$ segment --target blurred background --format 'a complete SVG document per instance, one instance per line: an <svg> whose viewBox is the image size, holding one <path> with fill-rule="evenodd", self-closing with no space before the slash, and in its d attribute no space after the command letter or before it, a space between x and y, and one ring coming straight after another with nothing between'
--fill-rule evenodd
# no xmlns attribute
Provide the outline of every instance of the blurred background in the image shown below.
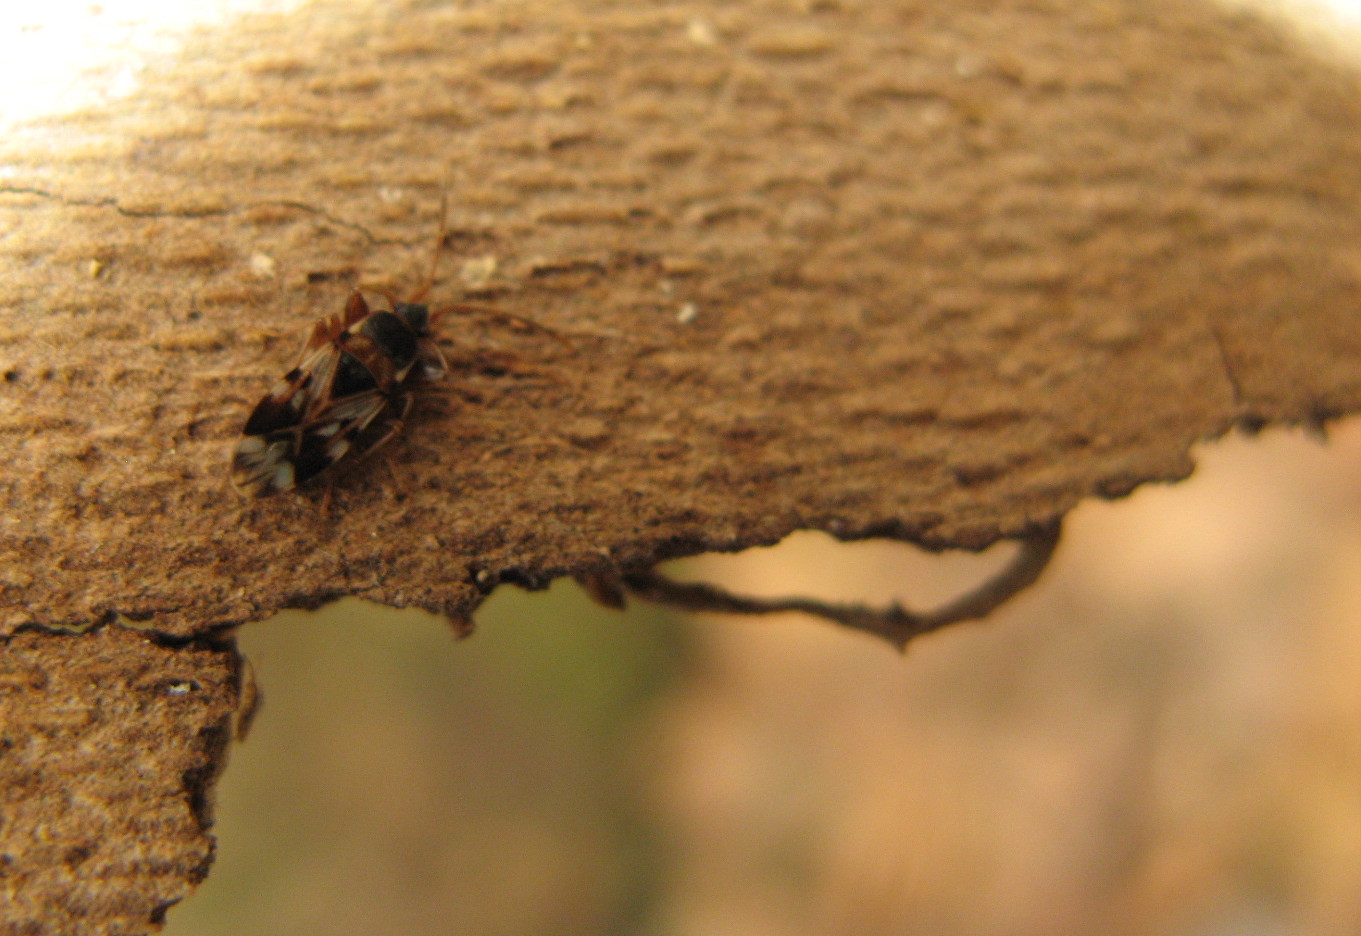
<svg viewBox="0 0 1361 936"><path fill-rule="evenodd" d="M1202 446L1195 476L1176 486L1144 486L1122 502L1086 502L1071 516L1053 565L1039 584L983 623L958 626L920 640L904 656L866 636L798 617L685 619L645 605L621 614L596 607L568 583L534 595L504 587L482 608L474 636L457 642L441 620L344 601L316 614L287 614L242 632L266 699L248 741L236 747L217 798L219 859L198 894L170 912L167 934L765 934L1353 934L1361 931L1361 423L1337 426L1328 445L1284 429ZM929 556L897 543L844 544L803 533L772 549L675 564L670 572L755 592L931 605L969 587L1006 560L1005 544L982 555Z"/></svg>

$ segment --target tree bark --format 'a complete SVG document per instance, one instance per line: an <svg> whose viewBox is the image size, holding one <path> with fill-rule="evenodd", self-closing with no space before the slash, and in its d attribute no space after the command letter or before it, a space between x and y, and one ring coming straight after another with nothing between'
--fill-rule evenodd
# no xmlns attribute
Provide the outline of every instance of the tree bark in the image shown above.
<svg viewBox="0 0 1361 936"><path fill-rule="evenodd" d="M138 94L99 110L30 126L0 142L0 308L0 500L0 685L8 689L0 762L0 845L23 897L3 911L17 930L143 932L203 875L210 852L207 811L193 808L223 761L226 717L240 696L231 628L344 595L441 612L462 626L498 582L538 587L561 575L640 577L665 558L769 544L801 528L966 550L1047 531L1080 500L1186 476L1195 441L1274 422L1320 424L1361 404L1361 104L1357 76L1250 16L1187 0L928 4L912 0L649 4L523 0L455 6L316 2L293 14L250 17L195 39L175 61L150 69ZM420 398L404 435L373 458L339 466L327 483L261 501L242 501L227 484L227 459L251 406L294 363L293 348L312 321L339 311L356 282L409 295L423 287L447 194L449 250L430 301L478 300L535 320L551 332L471 315L440 323L451 379ZM80 761L47 757L45 744L71 750L155 696L160 723L113 737ZM190 715L117 663L125 652L201 687ZM46 852L28 846L77 789L106 805ZM149 835L173 858L138 871L56 873L55 867L105 869ZM149 800L118 784L134 752L160 784ZM177 821L126 831L160 805L180 810ZM100 720L61 719L74 697ZM89 684L76 677L90 666L115 674Z"/></svg>

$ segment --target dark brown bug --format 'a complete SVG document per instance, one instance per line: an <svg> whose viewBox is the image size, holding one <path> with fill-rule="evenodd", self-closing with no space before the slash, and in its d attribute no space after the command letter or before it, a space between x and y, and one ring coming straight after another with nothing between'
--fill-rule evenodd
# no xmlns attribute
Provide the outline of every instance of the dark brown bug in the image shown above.
<svg viewBox="0 0 1361 936"><path fill-rule="evenodd" d="M472 305L454 304L433 311L422 301L433 287L446 236L447 200L441 197L439 232L425 285L408 301L401 302L384 292L391 309L372 310L359 289L353 290L342 313L316 323L295 367L260 400L246 422L232 457L232 482L243 495L255 498L289 490L320 474L345 457L369 453L400 433L411 410L415 385L441 379L449 368L430 330L438 318L453 311L488 311Z"/></svg>
<svg viewBox="0 0 1361 936"><path fill-rule="evenodd" d="M569 348L571 344L551 328L491 306L459 302L433 309L422 301L434 286L441 252L446 245L447 200L441 198L439 232L425 285L410 299L401 303L384 291L390 309L372 309L358 288L352 292L342 313L316 323L295 367L260 400L247 420L232 457L232 482L243 495L255 498L289 490L317 476L343 458L369 453L400 433L413 405L415 387L441 379L449 369L431 330L443 316L456 313L475 315L545 334Z"/></svg>
<svg viewBox="0 0 1361 936"><path fill-rule="evenodd" d="M363 455L399 434L411 409L415 384L441 379L448 367L430 332L436 315L421 302L392 302L390 310L371 310L362 293L353 291L342 314L316 323L296 366L261 399L246 422L232 459L232 482L245 496L260 497L291 489L326 470L347 455Z"/></svg>

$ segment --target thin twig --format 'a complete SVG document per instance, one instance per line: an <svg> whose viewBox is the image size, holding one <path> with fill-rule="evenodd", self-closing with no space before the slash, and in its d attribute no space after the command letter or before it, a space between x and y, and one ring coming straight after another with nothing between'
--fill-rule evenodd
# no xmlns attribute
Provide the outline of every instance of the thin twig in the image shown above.
<svg viewBox="0 0 1361 936"><path fill-rule="evenodd" d="M765 599L735 595L711 584L676 582L653 570L621 575L619 580L626 589L641 598L692 611L744 614L763 614L794 611L813 615L887 640L902 652L913 638L954 623L982 618L1037 580L1054 553L1061 533L1058 521L1019 539L1020 549L1008 565L978 587L938 609L923 613L912 612L895 603L883 609L857 604L839 604L798 597Z"/></svg>

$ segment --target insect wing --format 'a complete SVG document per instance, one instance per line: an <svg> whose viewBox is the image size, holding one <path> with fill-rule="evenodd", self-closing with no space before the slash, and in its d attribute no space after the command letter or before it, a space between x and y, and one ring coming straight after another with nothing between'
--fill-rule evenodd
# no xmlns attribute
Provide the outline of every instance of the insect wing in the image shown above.
<svg viewBox="0 0 1361 936"><path fill-rule="evenodd" d="M321 409L314 420L263 432L245 435L239 442L233 458L233 482L246 496L259 497L291 489L322 472L352 451L364 452L363 433L389 405L387 397L375 390L337 401Z"/></svg>
<svg viewBox="0 0 1361 936"><path fill-rule="evenodd" d="M262 435L245 435L238 443L232 458L232 481L236 488L249 497L261 497L280 491L291 489L295 483L294 470L291 455L296 446L294 432L283 432L272 438Z"/></svg>
<svg viewBox="0 0 1361 936"><path fill-rule="evenodd" d="M362 454L364 450L363 433L389 406L389 399L379 391L375 390L348 397L332 403L319 413L317 418L303 426L297 440L296 451L292 457L295 484L305 481L331 466L347 454L353 452Z"/></svg>
<svg viewBox="0 0 1361 936"><path fill-rule="evenodd" d="M243 428L243 436L265 435L304 424L325 406L330 387L334 379L340 356L336 348L330 343L305 354L302 362L277 383L255 407Z"/></svg>
<svg viewBox="0 0 1361 936"><path fill-rule="evenodd" d="M302 361L262 398L248 418L233 456L232 477L234 485L248 496L258 497L289 489L321 468L305 473L297 461L305 450L311 457L306 464L310 468L316 458L306 443L309 427L325 412L341 354L320 325L304 349Z"/></svg>

